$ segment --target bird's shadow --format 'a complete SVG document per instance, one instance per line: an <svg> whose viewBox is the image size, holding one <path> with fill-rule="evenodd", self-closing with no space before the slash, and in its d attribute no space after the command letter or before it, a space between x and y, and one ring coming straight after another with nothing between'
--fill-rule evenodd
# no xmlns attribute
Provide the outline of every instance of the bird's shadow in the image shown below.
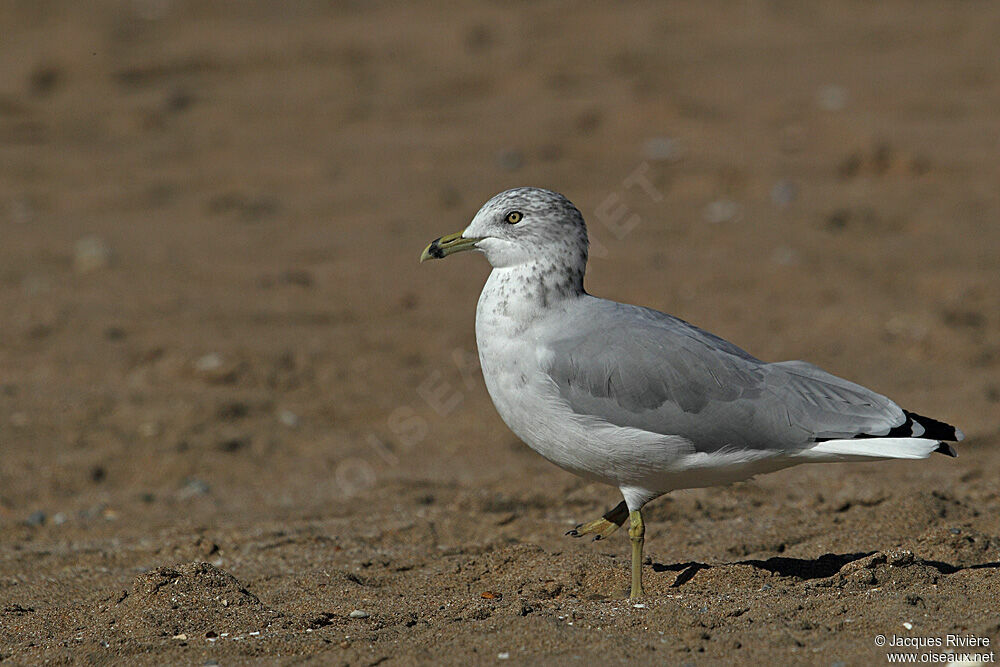
<svg viewBox="0 0 1000 667"><path fill-rule="evenodd" d="M744 560L737 563L751 566L771 572L780 576L787 576L805 580L825 578L833 576L849 563L868 557L876 553L875 551L836 554L830 553L824 554L815 559L807 559L783 557L773 557L766 560Z"/></svg>
<svg viewBox="0 0 1000 667"><path fill-rule="evenodd" d="M667 572L669 571L680 572L671 587L677 588L688 582L700 571L704 569L710 569L714 566L697 562L691 561L686 563L667 564L653 563L652 567L655 572Z"/></svg>
<svg viewBox="0 0 1000 667"><path fill-rule="evenodd" d="M839 554L828 553L813 559L782 557L773 557L766 560L746 560L714 565L691 561L683 563L668 564L652 563L653 572L679 572L671 587L678 588L690 581L699 571L727 565L747 565L785 577L792 577L802 580L822 579L834 576L847 564L874 555L876 551ZM928 560L919 560L920 563L936 569L943 574L950 574L967 569L1000 569L1000 561L984 563L963 567L940 561Z"/></svg>

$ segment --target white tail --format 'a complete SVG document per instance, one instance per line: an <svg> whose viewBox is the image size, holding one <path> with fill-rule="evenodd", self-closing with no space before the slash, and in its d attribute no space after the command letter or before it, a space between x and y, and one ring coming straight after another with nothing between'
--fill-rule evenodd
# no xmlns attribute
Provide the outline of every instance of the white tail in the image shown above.
<svg viewBox="0 0 1000 667"><path fill-rule="evenodd" d="M921 438L855 438L830 440L817 443L812 447L801 452L800 456L829 461L843 461L873 459L922 459L939 450L942 443L936 440Z"/></svg>

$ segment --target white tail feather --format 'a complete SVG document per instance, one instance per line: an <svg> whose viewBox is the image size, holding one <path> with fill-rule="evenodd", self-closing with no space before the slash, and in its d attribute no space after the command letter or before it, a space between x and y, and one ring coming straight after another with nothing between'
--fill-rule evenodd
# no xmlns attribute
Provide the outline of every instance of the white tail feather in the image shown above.
<svg viewBox="0 0 1000 667"><path fill-rule="evenodd" d="M800 456L829 461L839 461L860 460L873 458L882 459L924 459L939 448L940 441L922 438L856 438L832 440L817 443L812 447L801 452Z"/></svg>

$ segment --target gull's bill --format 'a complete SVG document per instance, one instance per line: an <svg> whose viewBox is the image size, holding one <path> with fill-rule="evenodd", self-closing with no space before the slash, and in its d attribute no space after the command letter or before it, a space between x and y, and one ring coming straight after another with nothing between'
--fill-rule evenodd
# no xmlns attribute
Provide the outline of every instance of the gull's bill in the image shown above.
<svg viewBox="0 0 1000 667"><path fill-rule="evenodd" d="M440 237L431 242L423 251L420 257L421 263L429 259L442 259L447 256L462 251L475 249L475 244L482 240L481 238L466 238L462 236L463 232L461 231L455 233Z"/></svg>

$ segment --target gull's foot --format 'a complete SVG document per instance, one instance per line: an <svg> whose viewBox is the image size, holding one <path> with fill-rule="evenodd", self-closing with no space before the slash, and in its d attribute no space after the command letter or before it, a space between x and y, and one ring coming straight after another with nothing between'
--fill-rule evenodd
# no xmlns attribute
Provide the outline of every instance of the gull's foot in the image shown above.
<svg viewBox="0 0 1000 667"><path fill-rule="evenodd" d="M577 526L565 534L578 538L587 535L594 535L593 540L595 541L607 538L623 525L629 515L627 504L623 501L607 512L600 518Z"/></svg>

